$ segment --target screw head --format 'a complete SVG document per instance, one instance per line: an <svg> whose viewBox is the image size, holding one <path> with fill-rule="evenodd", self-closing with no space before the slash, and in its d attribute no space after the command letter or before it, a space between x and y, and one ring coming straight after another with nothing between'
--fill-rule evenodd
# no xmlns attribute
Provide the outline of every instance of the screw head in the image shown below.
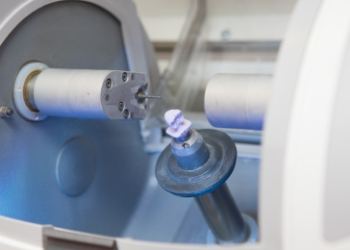
<svg viewBox="0 0 350 250"><path fill-rule="evenodd" d="M0 106L0 118L8 118L12 116L14 112L13 111L10 107L4 106Z"/></svg>
<svg viewBox="0 0 350 250"><path fill-rule="evenodd" d="M123 111L125 106L124 102L122 101L120 101L118 107L119 111Z"/></svg>
<svg viewBox="0 0 350 250"><path fill-rule="evenodd" d="M123 72L122 74L122 78L123 82L126 82L128 77L127 72Z"/></svg>
<svg viewBox="0 0 350 250"><path fill-rule="evenodd" d="M105 83L107 88L111 88L112 84L112 81L109 77L106 81L106 83Z"/></svg>

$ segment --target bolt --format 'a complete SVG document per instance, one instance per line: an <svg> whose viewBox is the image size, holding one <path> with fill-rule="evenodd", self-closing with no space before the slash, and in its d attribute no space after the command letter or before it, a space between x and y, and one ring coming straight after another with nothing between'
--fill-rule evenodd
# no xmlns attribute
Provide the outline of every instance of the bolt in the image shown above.
<svg viewBox="0 0 350 250"><path fill-rule="evenodd" d="M109 77L106 81L106 86L107 88L111 88L112 82L112 81Z"/></svg>
<svg viewBox="0 0 350 250"><path fill-rule="evenodd" d="M166 133L170 136L176 139L179 139L186 135L190 133L192 123L188 120L185 119L181 110L177 109L171 109L173 110L169 110L165 113L164 118L169 127L167 128Z"/></svg>
<svg viewBox="0 0 350 250"><path fill-rule="evenodd" d="M123 82L126 82L127 80L127 75L128 77L127 72L123 72L122 74L122 78Z"/></svg>
<svg viewBox="0 0 350 250"><path fill-rule="evenodd" d="M12 116L13 114L13 110L10 108L6 106L0 106L0 118L8 118Z"/></svg>
<svg viewBox="0 0 350 250"><path fill-rule="evenodd" d="M119 111L123 111L125 106L124 102L121 101L121 103L120 101L118 107Z"/></svg>

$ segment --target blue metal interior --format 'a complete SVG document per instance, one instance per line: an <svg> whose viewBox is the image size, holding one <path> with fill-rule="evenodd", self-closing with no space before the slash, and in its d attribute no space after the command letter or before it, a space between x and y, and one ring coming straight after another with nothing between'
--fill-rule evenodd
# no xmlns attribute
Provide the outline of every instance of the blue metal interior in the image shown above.
<svg viewBox="0 0 350 250"><path fill-rule="evenodd" d="M65 228L115 236L121 234L129 221L140 197L149 171L148 156L144 153L138 121L103 121L50 118L41 122L31 122L24 119L16 112L10 119L0 121L0 215L42 224L50 224ZM24 64L34 60L43 62L52 67L99 69L129 69L121 32L121 24L117 19L98 7L81 1L62 1L44 7L27 18L17 27L0 48L0 103L15 108L12 100L13 86L17 72Z"/></svg>
<svg viewBox="0 0 350 250"><path fill-rule="evenodd" d="M200 212L191 199L177 197L162 190L155 181L154 168L158 154L148 155L144 152L139 123L135 121L103 121L50 118L41 122L28 122L16 113L9 119L0 120L0 215L41 224L50 224L60 227L107 235L129 237L145 240L205 243L207 228ZM0 47L0 104L14 108L12 97L13 86L18 70L25 64L33 60L40 61L52 67L103 69L129 69L121 32L122 26L118 20L103 9L82 1L62 1L44 7L23 21ZM257 207L257 184L259 160L255 151L251 155L250 148L259 146L242 146L237 152L246 154L240 156L234 173L228 180L228 184L241 209L252 216L256 215ZM244 138L245 134L238 134Z"/></svg>

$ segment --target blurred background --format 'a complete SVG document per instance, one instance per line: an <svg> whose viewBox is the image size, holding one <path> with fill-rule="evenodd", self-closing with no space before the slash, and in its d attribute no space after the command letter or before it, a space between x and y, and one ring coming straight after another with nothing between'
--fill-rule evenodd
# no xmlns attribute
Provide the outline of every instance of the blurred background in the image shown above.
<svg viewBox="0 0 350 250"><path fill-rule="evenodd" d="M291 14L296 0L283 1L275 0L253 0L249 1L239 0L210 0L206 1L182 0L173 1L169 0L134 0L140 17L155 49L160 69L163 76L168 78L167 69L172 72L173 87L172 93L175 97L175 104L189 112L203 112L203 98L198 98L198 95L203 95L207 81L214 75L218 73L232 73L236 75L238 81L271 81L279 48L285 34L289 18ZM195 42L195 48L182 57L173 53L181 53L175 47L186 47L191 37ZM178 58L181 66L188 63L189 67L179 67L171 61ZM200 36L194 36L195 32L200 32ZM191 24L198 27L191 30Z"/></svg>

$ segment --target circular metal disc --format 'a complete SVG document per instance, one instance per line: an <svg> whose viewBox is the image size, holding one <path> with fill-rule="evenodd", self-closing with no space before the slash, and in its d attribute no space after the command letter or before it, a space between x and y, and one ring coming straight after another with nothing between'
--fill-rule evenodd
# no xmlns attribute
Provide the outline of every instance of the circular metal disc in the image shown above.
<svg viewBox="0 0 350 250"><path fill-rule="evenodd" d="M156 175L158 182L163 189L176 195L188 197L203 195L214 190L223 184L231 174L234 168L237 156L237 153L235 145L229 136L222 132L208 129L209 130L197 130L202 136L209 149L210 153L209 159L201 166L193 170L187 170L182 168L177 164L176 160L171 151L171 145L168 145L159 158L156 169Z"/></svg>

